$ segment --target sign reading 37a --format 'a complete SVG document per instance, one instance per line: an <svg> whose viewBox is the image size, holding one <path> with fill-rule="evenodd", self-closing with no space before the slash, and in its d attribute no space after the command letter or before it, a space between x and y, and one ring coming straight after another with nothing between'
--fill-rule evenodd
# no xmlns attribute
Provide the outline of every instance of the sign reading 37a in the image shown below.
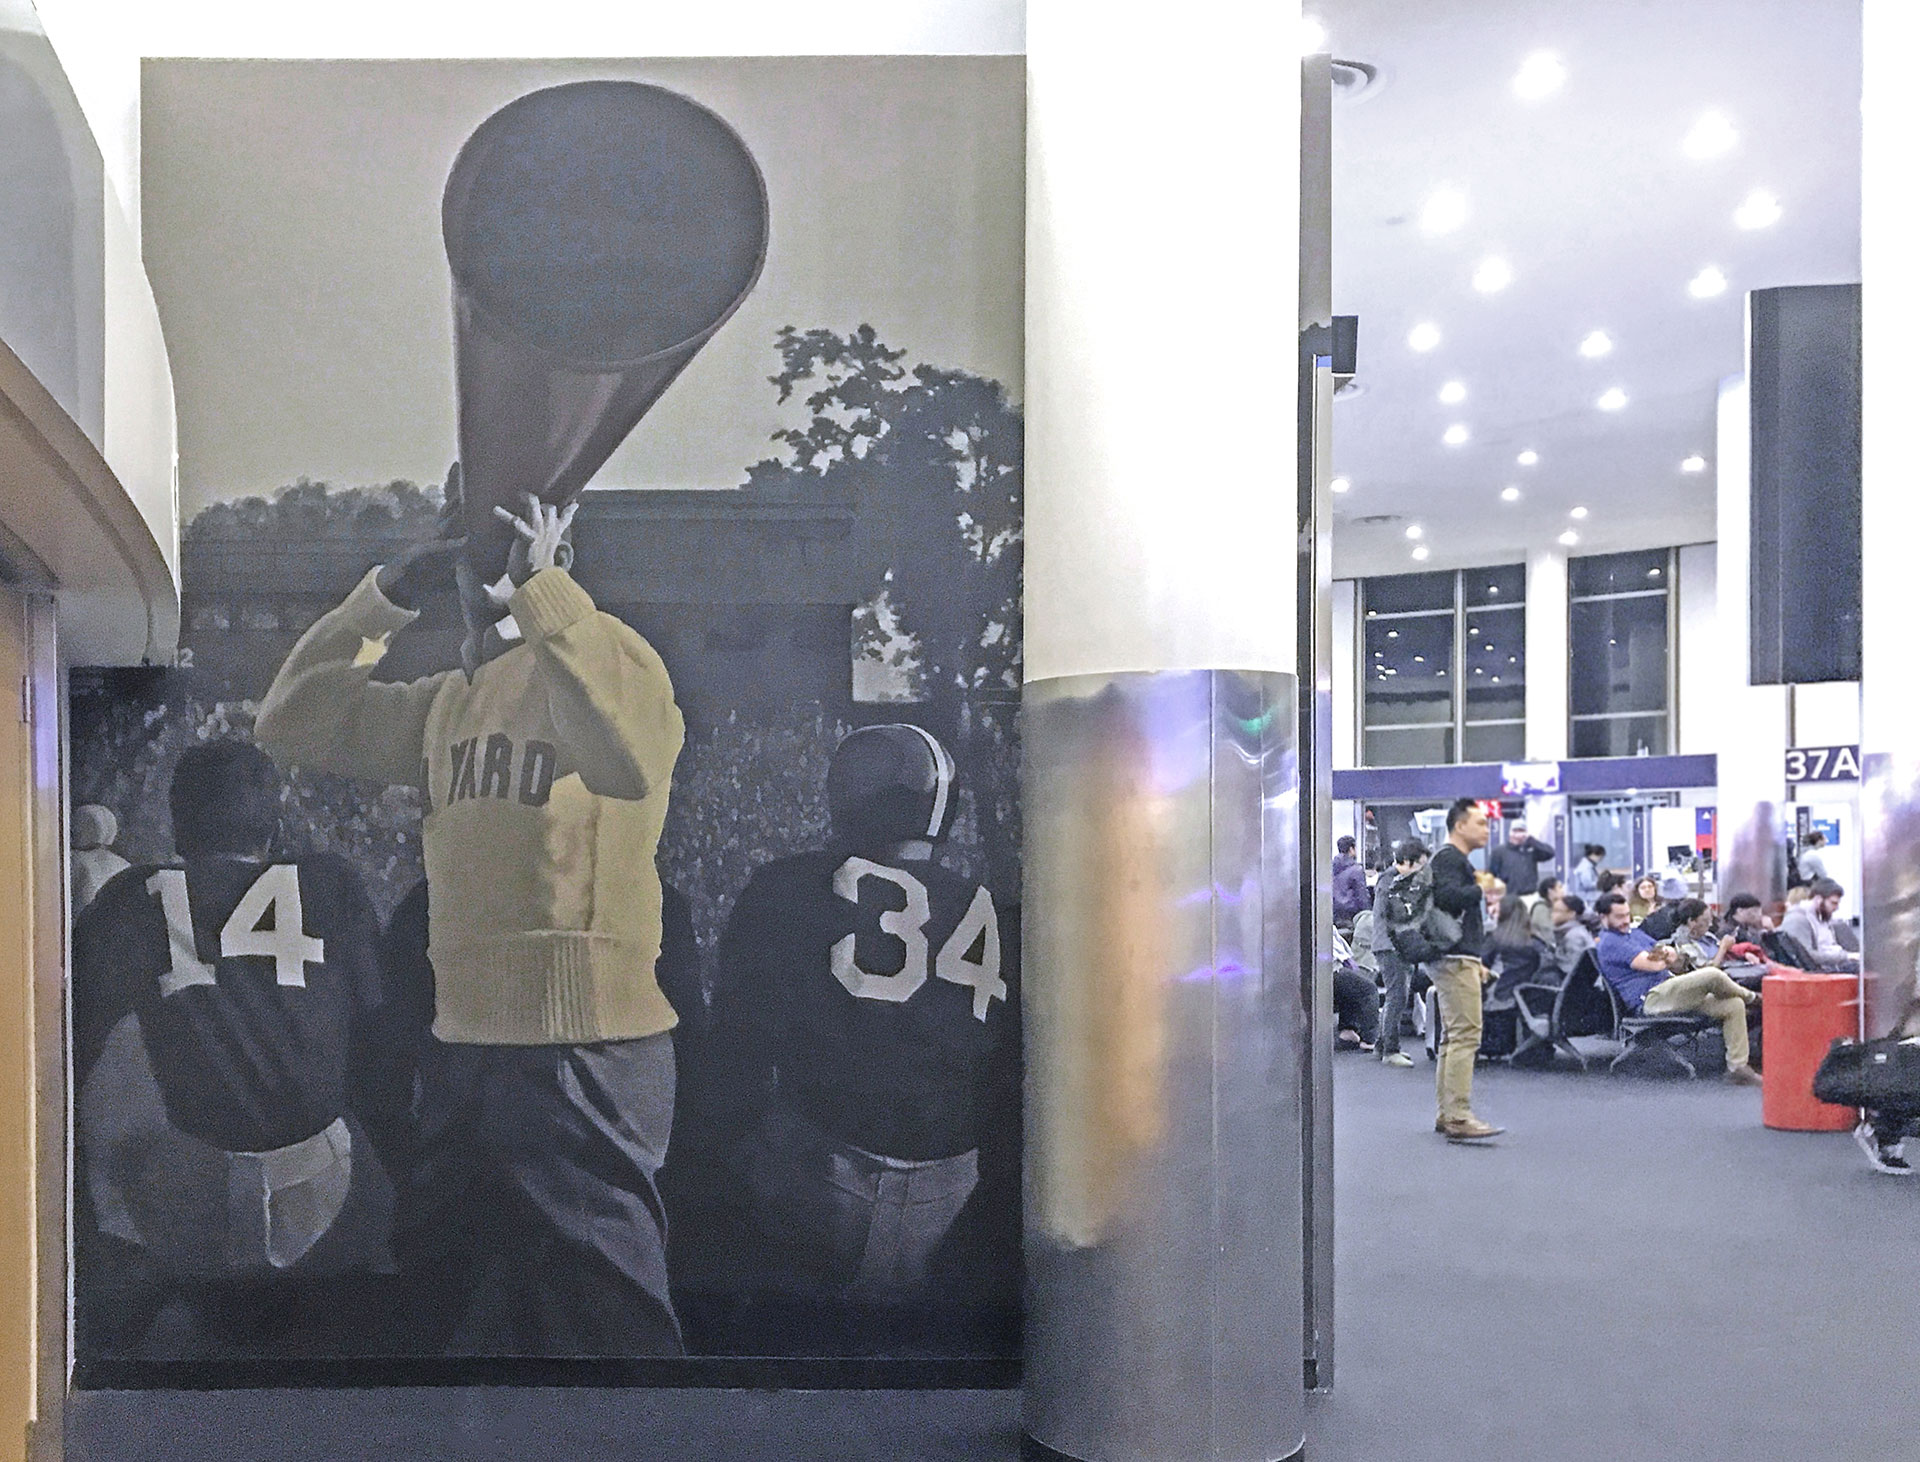
<svg viewBox="0 0 1920 1462"><path fill-rule="evenodd" d="M1785 780L1789 783L1859 781L1861 776L1859 748L1856 744L1827 747L1793 748L1785 752Z"/></svg>

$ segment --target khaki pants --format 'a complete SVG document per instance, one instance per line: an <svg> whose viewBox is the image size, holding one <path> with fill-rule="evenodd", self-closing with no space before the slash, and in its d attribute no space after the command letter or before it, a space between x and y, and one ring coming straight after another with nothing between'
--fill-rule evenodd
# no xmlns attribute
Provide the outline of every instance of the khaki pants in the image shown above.
<svg viewBox="0 0 1920 1462"><path fill-rule="evenodd" d="M1644 998L1641 1008L1647 1016L1697 1012L1721 1022L1729 1069L1744 1067L1749 1061L1747 1006L1742 987L1721 969L1711 968L1674 976L1653 987Z"/></svg>
<svg viewBox="0 0 1920 1462"><path fill-rule="evenodd" d="M1478 960L1467 956L1448 956L1429 966L1438 1002L1441 1027L1437 1066L1438 1115L1443 1121L1472 1117L1470 1101L1474 1066L1482 1035L1482 987L1487 968Z"/></svg>

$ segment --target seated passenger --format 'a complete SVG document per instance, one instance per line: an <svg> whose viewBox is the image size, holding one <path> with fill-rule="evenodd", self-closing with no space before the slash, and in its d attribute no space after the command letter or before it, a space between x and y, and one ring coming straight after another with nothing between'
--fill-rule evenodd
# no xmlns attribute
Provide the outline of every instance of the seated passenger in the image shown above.
<svg viewBox="0 0 1920 1462"><path fill-rule="evenodd" d="M1555 962L1563 974L1571 975L1586 953L1597 948L1597 939L1582 920L1588 909L1584 900L1578 894L1566 893L1555 900L1552 912L1555 940Z"/></svg>
<svg viewBox="0 0 1920 1462"><path fill-rule="evenodd" d="M1724 937L1731 936L1736 945L1747 944L1758 950L1761 944L1761 935L1773 929L1772 922L1766 917L1760 899L1751 893L1738 893L1730 899L1718 932ZM1751 957L1764 958L1764 951Z"/></svg>
<svg viewBox="0 0 1920 1462"><path fill-rule="evenodd" d="M1348 930L1357 914L1371 907L1371 899L1367 884L1366 869L1355 856L1355 838L1343 835L1337 842L1337 851L1332 864L1332 887L1333 921L1337 929Z"/></svg>
<svg viewBox="0 0 1920 1462"><path fill-rule="evenodd" d="M1545 875L1541 879L1536 893L1527 897L1530 911L1532 934L1550 949L1555 945L1555 937L1553 918L1553 906L1565 889L1565 884L1555 875Z"/></svg>
<svg viewBox="0 0 1920 1462"><path fill-rule="evenodd" d="M1709 933L1712 922L1709 906L1701 899L1689 897L1673 903L1664 904L1641 922L1640 929L1657 943L1672 943L1697 957L1700 963L1718 962L1714 945Z"/></svg>
<svg viewBox="0 0 1920 1462"><path fill-rule="evenodd" d="M1375 1049L1380 1015L1380 990L1372 976L1361 972L1351 948L1337 928L1333 933L1334 955L1333 993L1337 1046L1371 1053Z"/></svg>
<svg viewBox="0 0 1920 1462"><path fill-rule="evenodd" d="M1597 948L1602 974L1630 1012L1657 1015L1697 1012L1721 1022L1727 1053L1727 1079L1737 1084L1758 1085L1761 1079L1749 1064L1748 1007L1759 1002L1759 993L1745 990L1723 970L1713 966L1685 973L1677 970L1687 957L1670 946L1659 946L1641 930L1632 929L1629 902L1613 893L1599 900L1604 929Z"/></svg>
<svg viewBox="0 0 1920 1462"><path fill-rule="evenodd" d="M1639 878L1634 881L1629 899L1629 915L1631 924L1638 925L1660 906L1659 882L1655 877L1648 875Z"/></svg>
<svg viewBox="0 0 1920 1462"><path fill-rule="evenodd" d="M1810 885L1807 898L1789 908L1781 923L1780 932L1794 939L1812 954L1817 969L1850 973L1859 971L1860 960L1841 946L1832 929L1833 917L1844 894L1842 886L1834 880L1822 878Z"/></svg>
<svg viewBox="0 0 1920 1462"><path fill-rule="evenodd" d="M1507 887L1504 881L1489 873L1482 871L1476 873L1475 880L1483 893L1483 914L1484 926L1488 931L1496 928L1501 918Z"/></svg>

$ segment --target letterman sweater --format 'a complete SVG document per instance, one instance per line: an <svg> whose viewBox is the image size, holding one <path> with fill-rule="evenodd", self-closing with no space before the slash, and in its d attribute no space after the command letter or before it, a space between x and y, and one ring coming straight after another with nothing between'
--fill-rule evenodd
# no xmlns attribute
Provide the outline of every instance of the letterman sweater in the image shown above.
<svg viewBox="0 0 1920 1462"><path fill-rule="evenodd" d="M528 578L508 605L524 641L482 664L470 680L458 669L401 685L370 679L393 633L417 617L384 597L371 570L340 606L316 622L298 641L260 706L255 737L280 763L422 788L427 802L423 840L430 899L429 951L435 974L435 1036L450 1043L519 1045L587 1043L655 1035L676 1021L654 975L661 939L661 888L654 861L684 727L664 664L643 637L596 605L563 569L546 569Z"/></svg>

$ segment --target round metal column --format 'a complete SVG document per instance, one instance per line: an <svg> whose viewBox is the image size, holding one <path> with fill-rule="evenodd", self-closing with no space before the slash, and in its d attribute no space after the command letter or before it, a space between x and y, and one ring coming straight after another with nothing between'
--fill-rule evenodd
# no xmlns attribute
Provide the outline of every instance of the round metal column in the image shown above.
<svg viewBox="0 0 1920 1462"><path fill-rule="evenodd" d="M1025 686L1025 985L1028 1322L1024 1421L1031 1452L1096 1462L1271 1462L1300 1455L1304 1436L1301 1141L1302 1012L1299 921L1297 707L1294 677L1273 672L1170 671L1060 677Z"/></svg>

